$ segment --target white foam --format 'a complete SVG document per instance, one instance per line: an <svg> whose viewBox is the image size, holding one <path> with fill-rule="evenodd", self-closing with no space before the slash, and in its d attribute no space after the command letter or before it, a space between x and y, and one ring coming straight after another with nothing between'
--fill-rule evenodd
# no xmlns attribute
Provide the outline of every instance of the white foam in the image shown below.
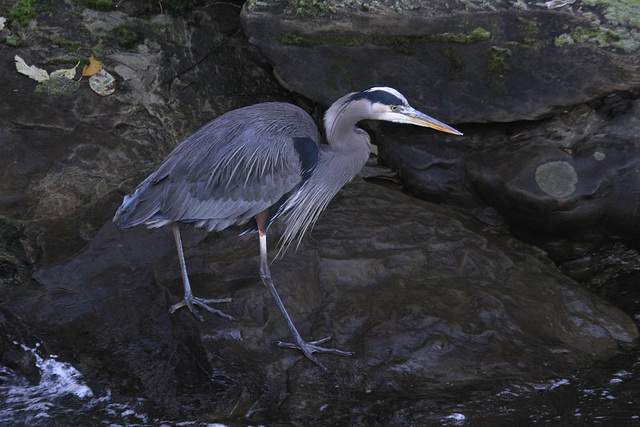
<svg viewBox="0 0 640 427"><path fill-rule="evenodd" d="M83 383L81 373L68 363L58 361L56 355L50 355L49 358L43 358L38 354L36 350L39 345L36 345L36 349L32 349L22 344L21 345L24 350L33 354L36 360L36 365L40 370L40 383L34 387L36 391L41 392L51 397L59 397L70 394L74 395L82 399L87 398L92 398L94 395L91 389Z"/></svg>
<svg viewBox="0 0 640 427"><path fill-rule="evenodd" d="M0 423L17 419L37 421L52 418L51 412L57 405L53 402L58 398L71 395L84 400L94 397L91 389L83 383L81 373L69 364L56 360L56 356L42 357L36 351L39 345L32 349L20 343L24 351L30 353L34 356L36 365L40 371L40 379L38 384L32 386L25 378L20 378L7 367L2 370L6 377L12 379L0 388L4 410L0 410Z"/></svg>
<svg viewBox="0 0 640 427"><path fill-rule="evenodd" d="M454 425L458 425L459 426L464 424L466 420L466 416L464 414L460 413L453 413L453 414L446 416L445 419L453 422Z"/></svg>

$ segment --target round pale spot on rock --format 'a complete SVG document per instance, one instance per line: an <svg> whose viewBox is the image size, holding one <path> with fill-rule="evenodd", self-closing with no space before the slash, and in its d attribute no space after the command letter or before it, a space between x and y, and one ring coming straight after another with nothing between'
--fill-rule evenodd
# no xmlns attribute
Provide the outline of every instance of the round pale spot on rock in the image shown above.
<svg viewBox="0 0 640 427"><path fill-rule="evenodd" d="M602 152L598 151L596 151L593 155L594 159L598 161L601 161L605 159L606 158L606 154Z"/></svg>
<svg viewBox="0 0 640 427"><path fill-rule="evenodd" d="M559 198L568 196L575 192L576 188L575 185L578 181L577 173L572 165L565 161L549 162L539 166L536 170L535 175L535 179L540 189L551 196Z"/></svg>

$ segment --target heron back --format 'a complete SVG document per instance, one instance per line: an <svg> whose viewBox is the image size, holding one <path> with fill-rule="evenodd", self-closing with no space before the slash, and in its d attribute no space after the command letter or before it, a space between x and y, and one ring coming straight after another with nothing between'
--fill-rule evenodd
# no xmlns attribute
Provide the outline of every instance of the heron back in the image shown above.
<svg viewBox="0 0 640 427"><path fill-rule="evenodd" d="M175 221L191 223L209 230L221 230L233 225L244 225L256 215L283 201L283 197L302 185L317 162L320 135L312 119L301 108L285 103L264 103L231 111L205 125L176 147L161 166L125 198L114 219L121 228L130 228L140 224L156 228Z"/></svg>

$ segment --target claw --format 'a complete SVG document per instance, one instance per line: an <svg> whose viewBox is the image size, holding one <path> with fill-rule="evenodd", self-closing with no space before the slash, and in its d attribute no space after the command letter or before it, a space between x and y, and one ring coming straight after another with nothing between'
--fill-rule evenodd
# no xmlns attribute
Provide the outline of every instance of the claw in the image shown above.
<svg viewBox="0 0 640 427"><path fill-rule="evenodd" d="M319 340L307 342L301 339L296 343L276 342L279 347L298 349L302 351L305 356L319 367L326 373L330 372L312 353L328 353L343 356L352 356L354 353L331 348L327 348L319 346L333 338L329 336Z"/></svg>
<svg viewBox="0 0 640 427"><path fill-rule="evenodd" d="M195 306L196 305L210 312L218 315L229 320L235 320L233 317L221 311L208 306L207 304L215 303L232 302L231 298L213 299L203 299L191 296L185 296L184 300L171 306L169 310L170 314L172 314L180 308L186 306L200 321L204 321L204 317L199 313Z"/></svg>
<svg viewBox="0 0 640 427"><path fill-rule="evenodd" d="M210 312L230 320L235 320L233 317L221 311L208 306L207 304L226 302L231 302L231 298L215 299L205 299L194 297L192 293L188 277L180 233L180 227L178 223L173 223L172 228L181 269L181 273L183 281L184 291L184 299L180 302L173 305L169 308L169 313L172 314L181 307L186 306L200 321L204 321L204 317L197 310L194 305L196 305Z"/></svg>

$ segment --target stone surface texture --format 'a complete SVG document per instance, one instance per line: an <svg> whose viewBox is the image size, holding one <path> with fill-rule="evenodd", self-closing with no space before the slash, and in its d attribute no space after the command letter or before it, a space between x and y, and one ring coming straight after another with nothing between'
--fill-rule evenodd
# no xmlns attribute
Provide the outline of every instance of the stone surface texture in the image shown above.
<svg viewBox="0 0 640 427"><path fill-rule="evenodd" d="M345 93L374 85L394 86L410 98L417 108L443 121L454 123L505 122L542 118L565 107L585 102L618 90L627 90L639 86L640 20L633 2L588 1L557 7L534 1L452 1L407 0L395 2L356 3L328 1L296 8L293 2L251 1L245 3L242 16L243 24L251 42L259 46L273 64L280 80L293 90L326 105Z"/></svg>

